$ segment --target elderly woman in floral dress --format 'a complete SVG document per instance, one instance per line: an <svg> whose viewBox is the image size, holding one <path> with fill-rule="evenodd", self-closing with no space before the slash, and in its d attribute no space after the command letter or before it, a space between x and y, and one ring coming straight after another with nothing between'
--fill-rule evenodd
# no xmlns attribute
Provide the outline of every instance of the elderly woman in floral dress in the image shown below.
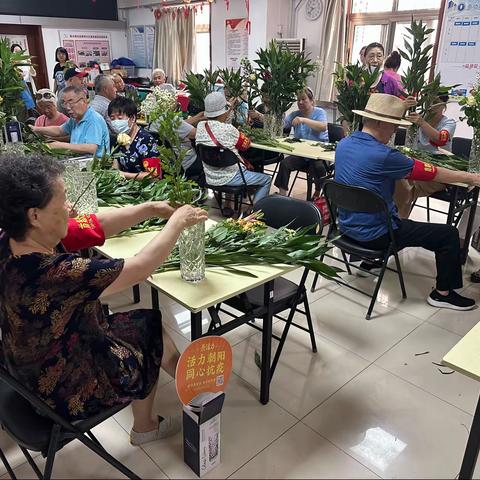
<svg viewBox="0 0 480 480"><path fill-rule="evenodd" d="M138 445L174 434L181 429L180 416L163 418L152 415L152 411L160 365L173 377L179 354L173 342L162 328L160 311L140 310L104 316L99 296L120 292L146 279L167 258L184 228L206 220L207 214L201 209L186 205L176 210L164 202L153 202L70 219L61 164L51 158L30 156L11 158L6 154L0 160L0 282L0 326L2 333L2 362L15 377L65 418L75 420L87 418L109 407L131 401L134 419L130 440L133 445ZM102 244L104 239L151 217L169 218L165 226L135 257L123 259L82 258L76 250Z"/></svg>

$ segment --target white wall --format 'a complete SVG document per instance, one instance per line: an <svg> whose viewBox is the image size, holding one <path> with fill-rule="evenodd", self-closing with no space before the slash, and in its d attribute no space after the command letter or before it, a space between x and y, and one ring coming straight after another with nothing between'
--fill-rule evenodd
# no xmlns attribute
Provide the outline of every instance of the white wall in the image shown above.
<svg viewBox="0 0 480 480"><path fill-rule="evenodd" d="M11 16L0 15L0 23L13 24L38 25L42 26L42 32L45 56L47 67L50 86L53 87L53 71L55 64L55 49L60 45L59 34L59 30L86 31L98 31L103 33L108 32L111 38L111 49L112 59L128 55L126 36L126 26L124 22L118 21L105 21L82 19L50 18L44 17Z"/></svg>

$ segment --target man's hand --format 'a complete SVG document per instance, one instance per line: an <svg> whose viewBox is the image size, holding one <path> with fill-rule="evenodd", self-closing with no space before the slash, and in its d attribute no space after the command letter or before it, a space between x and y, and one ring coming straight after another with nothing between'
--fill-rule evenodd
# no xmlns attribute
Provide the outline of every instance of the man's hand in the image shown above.
<svg viewBox="0 0 480 480"><path fill-rule="evenodd" d="M405 105L405 109L407 110L417 105L417 103L416 99L412 96L408 96L404 101Z"/></svg>
<svg viewBox="0 0 480 480"><path fill-rule="evenodd" d="M166 201L153 201L155 202L151 202L152 208L153 208L154 216L167 219L171 217L175 211L175 209Z"/></svg>
<svg viewBox="0 0 480 480"><path fill-rule="evenodd" d="M71 146L68 143L56 141L55 141L48 143L48 146L52 148L63 149L67 149Z"/></svg>
<svg viewBox="0 0 480 480"><path fill-rule="evenodd" d="M261 113L255 110L249 110L248 113L249 118L253 119L257 119L261 118Z"/></svg>
<svg viewBox="0 0 480 480"><path fill-rule="evenodd" d="M425 121L422 116L415 112L411 112L406 119L406 120L410 121L415 124L419 126L421 126Z"/></svg>
<svg viewBox="0 0 480 480"><path fill-rule="evenodd" d="M304 122L304 118L298 116L293 119L292 124L293 126L297 126L303 124Z"/></svg>
<svg viewBox="0 0 480 480"><path fill-rule="evenodd" d="M472 186L476 186L474 187L480 186L480 174L476 173L468 173L469 178L467 183Z"/></svg>

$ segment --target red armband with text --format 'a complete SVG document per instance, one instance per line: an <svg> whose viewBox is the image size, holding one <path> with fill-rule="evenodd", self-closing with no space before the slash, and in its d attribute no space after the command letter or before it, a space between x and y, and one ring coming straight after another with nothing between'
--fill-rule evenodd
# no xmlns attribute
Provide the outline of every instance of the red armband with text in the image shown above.
<svg viewBox="0 0 480 480"><path fill-rule="evenodd" d="M96 215L92 214L83 214L69 219L67 236L61 242L67 251L76 251L90 247L103 245L105 241L105 235L102 227Z"/></svg>
<svg viewBox="0 0 480 480"><path fill-rule="evenodd" d="M147 158L143 160L143 166L145 171L150 173L152 177L159 178L163 177L162 176L161 162L160 158L153 157L151 158Z"/></svg>
<svg viewBox="0 0 480 480"><path fill-rule="evenodd" d="M251 145L251 141L249 137L245 136L242 132L240 132L239 137L235 146L239 151L243 151L247 150L250 146Z"/></svg>
<svg viewBox="0 0 480 480"><path fill-rule="evenodd" d="M439 132L439 136L437 141L430 141L431 144L435 146L440 147L445 145L449 142L450 138L450 133L446 130L442 130Z"/></svg>
<svg viewBox="0 0 480 480"><path fill-rule="evenodd" d="M406 178L410 180L429 181L433 180L437 173L437 167L434 165L420 161L416 159L412 159L414 160L414 164L412 169Z"/></svg>

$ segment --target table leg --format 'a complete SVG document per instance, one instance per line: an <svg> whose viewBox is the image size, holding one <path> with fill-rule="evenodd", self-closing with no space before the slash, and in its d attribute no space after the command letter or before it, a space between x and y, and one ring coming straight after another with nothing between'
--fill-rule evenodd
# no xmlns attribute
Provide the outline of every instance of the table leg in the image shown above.
<svg viewBox="0 0 480 480"><path fill-rule="evenodd" d="M260 400L262 404L267 404L269 400L271 357L272 327L273 310L272 305L274 290L273 292L274 281L270 281L264 284L264 304L266 308L266 311L263 317L262 336L262 352L261 377Z"/></svg>
<svg viewBox="0 0 480 480"><path fill-rule="evenodd" d="M133 286L133 302L135 303L139 303L140 301L140 291L139 284L137 284Z"/></svg>
<svg viewBox="0 0 480 480"><path fill-rule="evenodd" d="M202 335L202 312L197 312L195 313L191 312L191 341L193 341L201 337Z"/></svg>
<svg viewBox="0 0 480 480"><path fill-rule="evenodd" d="M459 478L460 480L472 478L476 464L480 446L480 400L479 398L474 416L462 463Z"/></svg>
<svg viewBox="0 0 480 480"><path fill-rule="evenodd" d="M153 287L151 287L151 293L152 309L158 311L160 310L159 304L159 300L158 291Z"/></svg>

